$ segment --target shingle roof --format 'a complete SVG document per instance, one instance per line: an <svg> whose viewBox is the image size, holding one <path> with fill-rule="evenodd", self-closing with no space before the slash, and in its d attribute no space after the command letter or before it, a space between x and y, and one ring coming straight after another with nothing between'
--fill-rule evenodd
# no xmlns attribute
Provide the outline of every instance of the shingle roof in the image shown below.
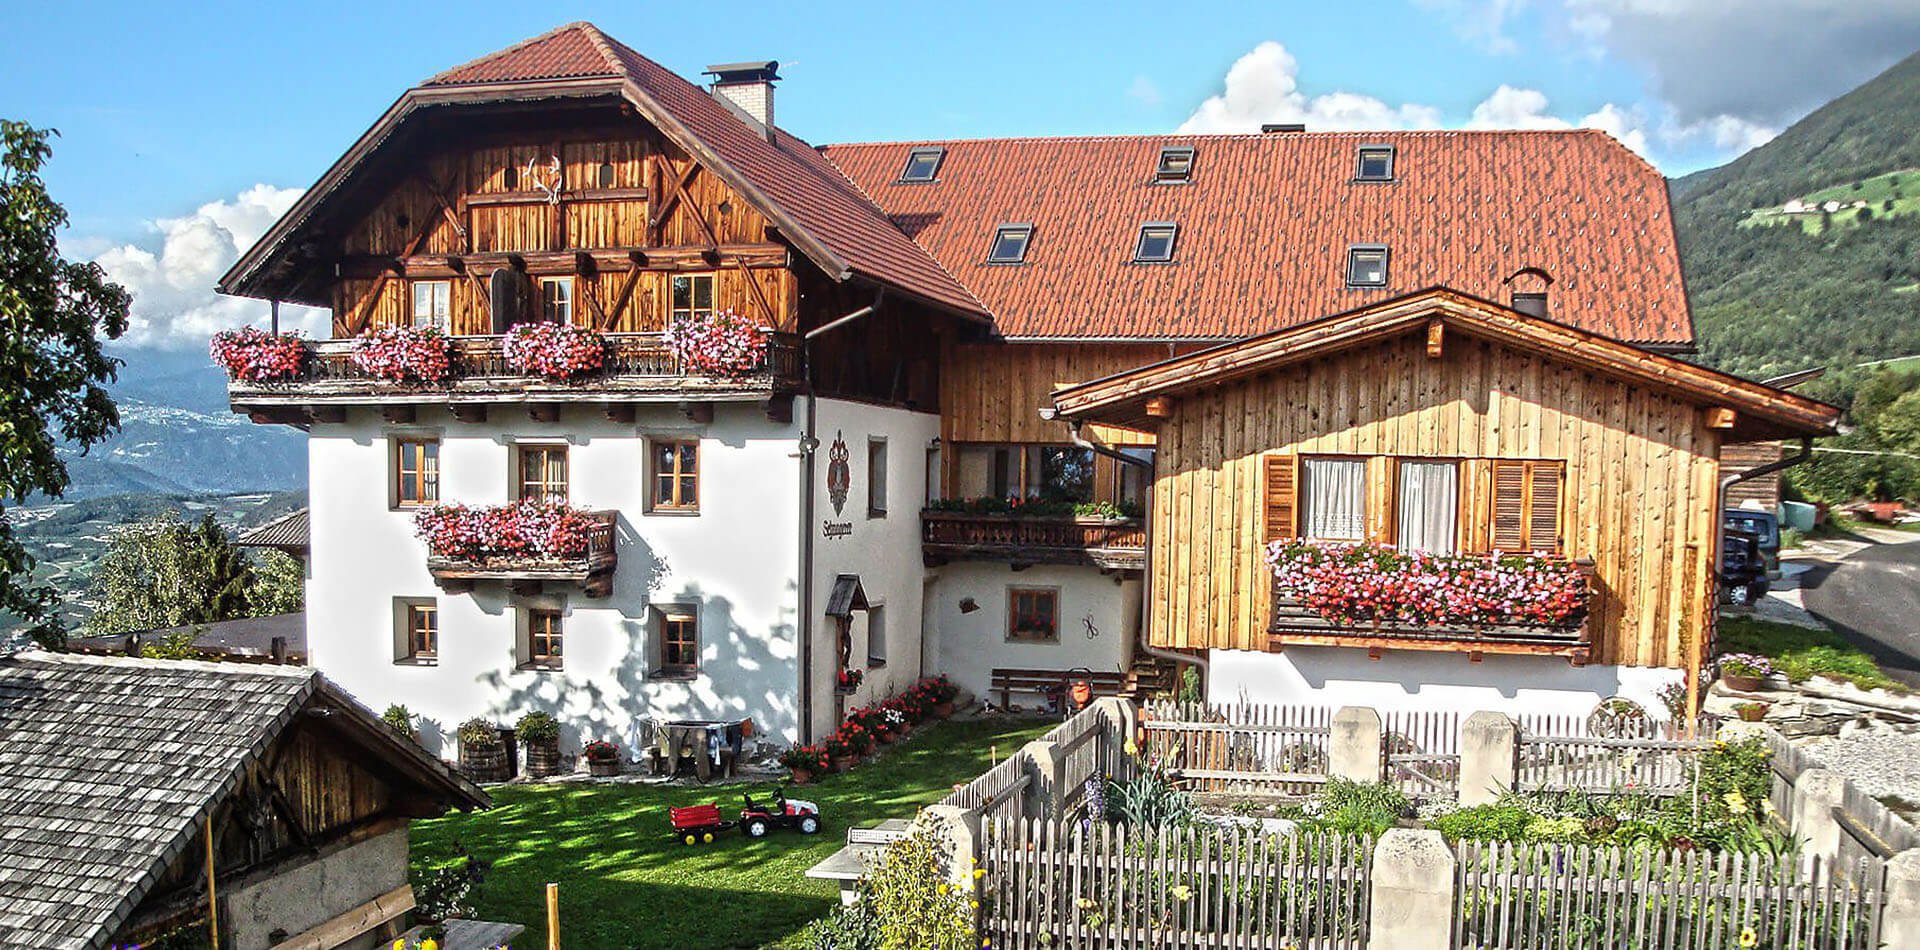
<svg viewBox="0 0 1920 950"><path fill-rule="evenodd" d="M240 534L236 543L241 546L264 547L303 551L309 549L309 509L301 508Z"/></svg>
<svg viewBox="0 0 1920 950"><path fill-rule="evenodd" d="M192 646L222 660L273 661L275 639L284 641L283 662L298 665L306 663L306 616L303 611L120 634L70 637L67 642L68 649L78 652L111 655L128 655L130 640L135 648L143 644L157 644L183 632L193 632Z"/></svg>
<svg viewBox="0 0 1920 950"><path fill-rule="evenodd" d="M1553 317L1591 331L1633 342L1687 343L1693 340L1664 178L1649 164L1600 131L1460 131L1124 136L829 145L823 152L981 300L1006 337L1228 338L1266 332L1442 283L1487 298L1506 299L1505 278L1526 266L1551 274ZM1346 251L1352 244L1385 244L1391 248L1389 286L1377 291L1345 287ZM1180 224L1174 265L1131 264L1138 228L1151 220ZM1025 265L985 264L995 225L1013 222L1036 225ZM1155 163L1162 146L1198 147L1190 183L1153 184ZM1393 182L1354 182L1359 147L1378 143L1396 147ZM910 148L945 147L936 183L904 184L897 180Z"/></svg>
<svg viewBox="0 0 1920 950"><path fill-rule="evenodd" d="M112 938L156 881L201 832L202 818L314 695L323 690L358 717L373 715L336 692L320 674L301 668L26 653L0 659L0 860L0 947L95 948ZM485 795L447 772L455 801L484 804Z"/></svg>

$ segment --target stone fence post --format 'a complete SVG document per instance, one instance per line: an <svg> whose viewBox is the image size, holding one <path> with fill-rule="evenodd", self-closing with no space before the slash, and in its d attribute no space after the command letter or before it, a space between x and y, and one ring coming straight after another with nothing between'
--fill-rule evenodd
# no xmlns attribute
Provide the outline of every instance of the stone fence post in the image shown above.
<svg viewBox="0 0 1920 950"><path fill-rule="evenodd" d="M1463 806L1490 804L1503 794L1514 789L1517 769L1518 731L1516 723L1504 713L1484 711L1474 713L1462 724L1460 738L1459 803Z"/></svg>
<svg viewBox="0 0 1920 950"><path fill-rule="evenodd" d="M1881 932L1882 946L1889 948L1906 947L1920 947L1920 848L1904 850L1890 859L1886 867L1885 899Z"/></svg>
<svg viewBox="0 0 1920 950"><path fill-rule="evenodd" d="M1370 888L1369 950L1446 950L1450 946L1455 905L1455 856L1438 830L1391 829L1380 838L1375 847Z"/></svg>
<svg viewBox="0 0 1920 950"><path fill-rule="evenodd" d="M1813 768L1804 771L1794 780L1791 793L1790 826L1792 835L1801 842L1803 859L1810 865L1815 858L1829 862L1837 859L1842 831L1833 810L1845 800L1846 779L1829 769Z"/></svg>
<svg viewBox="0 0 1920 950"><path fill-rule="evenodd" d="M1332 717L1328 769L1328 776L1363 783L1379 783L1384 777L1383 761L1382 722L1378 712L1370 707L1349 707L1339 708Z"/></svg>
<svg viewBox="0 0 1920 950"><path fill-rule="evenodd" d="M1064 788L1064 762L1053 742L1042 740L1032 740L1015 753L1025 760L1024 770L1030 779L1022 795L1022 815L1027 818L1039 818L1056 821L1063 817L1066 792Z"/></svg>
<svg viewBox="0 0 1920 950"><path fill-rule="evenodd" d="M983 857L983 829L982 814L977 810L948 805L931 805L922 809L914 820L914 832L928 830L936 834L936 845L947 871L949 882L955 887L969 892L975 885L976 879L973 873ZM976 908L971 921L971 945L977 945L981 913Z"/></svg>

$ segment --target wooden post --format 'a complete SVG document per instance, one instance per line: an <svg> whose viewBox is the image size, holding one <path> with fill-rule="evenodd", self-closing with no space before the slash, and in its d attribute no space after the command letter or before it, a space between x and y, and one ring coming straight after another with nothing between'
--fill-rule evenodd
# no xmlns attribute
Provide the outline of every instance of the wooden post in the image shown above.
<svg viewBox="0 0 1920 950"><path fill-rule="evenodd" d="M558 884L550 882L546 886L547 927L548 937L547 945L549 950L560 950Z"/></svg>
<svg viewBox="0 0 1920 950"><path fill-rule="evenodd" d="M215 873L216 861L213 830L214 814L210 810L205 827L206 873L208 892L208 907L210 942L211 950L219 950L219 937L217 913L216 877Z"/></svg>

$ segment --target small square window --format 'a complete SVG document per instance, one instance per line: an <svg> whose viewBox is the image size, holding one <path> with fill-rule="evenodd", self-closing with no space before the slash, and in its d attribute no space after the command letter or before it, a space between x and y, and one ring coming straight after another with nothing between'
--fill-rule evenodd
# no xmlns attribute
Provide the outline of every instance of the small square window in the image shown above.
<svg viewBox="0 0 1920 950"><path fill-rule="evenodd" d="M714 314L714 275L708 274L674 275L671 281L671 297L670 318L674 323L691 317L708 318Z"/></svg>
<svg viewBox="0 0 1920 950"><path fill-rule="evenodd" d="M1394 179L1394 168L1395 150L1393 146L1378 145L1360 146L1355 179L1359 181L1390 181Z"/></svg>
<svg viewBox="0 0 1920 950"><path fill-rule="evenodd" d="M868 652L868 667L881 667L886 665L887 655L885 613L884 606L877 604L870 604L866 612Z"/></svg>
<svg viewBox="0 0 1920 950"><path fill-rule="evenodd" d="M922 147L911 150L900 176L900 182L931 182L936 180L936 176L944 158L945 149L937 147Z"/></svg>
<svg viewBox="0 0 1920 950"><path fill-rule="evenodd" d="M1161 182L1173 182L1190 180L1196 153L1194 147L1168 146L1160 149L1155 172L1155 180Z"/></svg>
<svg viewBox="0 0 1920 950"><path fill-rule="evenodd" d="M516 497L521 500L551 503L565 503L568 498L568 458L567 447L563 445L522 445L517 448L518 462L516 473Z"/></svg>
<svg viewBox="0 0 1920 950"><path fill-rule="evenodd" d="M689 676L698 672L700 647L699 643L697 610L694 606L676 604L656 607L661 645L660 674L672 676Z"/></svg>
<svg viewBox="0 0 1920 950"><path fill-rule="evenodd" d="M526 610L527 624L526 666L538 668L558 669L563 665L564 643L562 611L554 609L533 608Z"/></svg>
<svg viewBox="0 0 1920 950"><path fill-rule="evenodd" d="M988 263L1004 264L1023 263L1029 245L1033 226L1026 224L1005 224L997 227L988 257Z"/></svg>
<svg viewBox="0 0 1920 950"><path fill-rule="evenodd" d="M1171 222L1146 223L1141 227L1133 260L1137 262L1172 262L1178 225Z"/></svg>
<svg viewBox="0 0 1920 950"><path fill-rule="evenodd" d="M652 478L651 509L657 511L676 511L693 512L699 509L698 484L698 441L689 439L656 439L651 441L650 473Z"/></svg>
<svg viewBox="0 0 1920 950"><path fill-rule="evenodd" d="M400 438L394 440L394 507L411 507L437 504L439 500L438 440L430 438Z"/></svg>
<svg viewBox="0 0 1920 950"><path fill-rule="evenodd" d="M546 277L539 280L542 304L542 319L547 322L561 324L571 324L573 320L574 282L572 277Z"/></svg>
<svg viewBox="0 0 1920 950"><path fill-rule="evenodd" d="M1054 588L1016 588L1009 588L1008 640L1038 642L1056 642L1058 638L1058 590Z"/></svg>
<svg viewBox="0 0 1920 950"><path fill-rule="evenodd" d="M415 280L411 285L412 323L415 328L431 328L445 331L449 330L451 282L446 280Z"/></svg>
<svg viewBox="0 0 1920 950"><path fill-rule="evenodd" d="M1380 245L1356 245L1349 248L1347 262L1347 286L1352 287L1378 288L1388 286L1388 248Z"/></svg>
<svg viewBox="0 0 1920 950"><path fill-rule="evenodd" d="M395 663L431 666L437 662L439 621L436 601L430 598L396 598L394 602L395 612Z"/></svg>

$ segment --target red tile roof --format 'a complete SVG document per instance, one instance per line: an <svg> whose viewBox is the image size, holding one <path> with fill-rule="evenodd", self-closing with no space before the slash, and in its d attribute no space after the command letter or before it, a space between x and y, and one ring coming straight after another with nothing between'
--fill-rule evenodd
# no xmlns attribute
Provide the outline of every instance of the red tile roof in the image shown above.
<svg viewBox="0 0 1920 950"><path fill-rule="evenodd" d="M1552 317L1600 334L1635 342L1687 343L1693 340L1664 178L1650 165L1603 133L1584 131L1461 131L1092 137L832 145L823 152L986 305L1006 337L1228 338L1270 331L1439 284L1504 301L1502 280L1525 266L1542 268L1552 276ZM1345 255L1352 243L1390 246L1389 287L1363 291L1345 287ZM1180 231L1173 265L1130 263L1139 227L1148 221L1177 221ZM984 263L995 225L1009 221L1036 226L1025 265ZM1355 183L1357 146L1374 142L1396 146L1395 182ZM1157 152L1165 145L1192 145L1198 150L1189 184L1153 184ZM897 183L909 149L929 144L947 149L934 184Z"/></svg>
<svg viewBox="0 0 1920 950"><path fill-rule="evenodd" d="M781 130L773 143L707 92L586 23L568 25L435 76L423 85L438 86L611 76L628 80L790 218L806 235L816 239L852 271L948 307L972 313L984 313L981 304L927 253L898 229L811 145Z"/></svg>

